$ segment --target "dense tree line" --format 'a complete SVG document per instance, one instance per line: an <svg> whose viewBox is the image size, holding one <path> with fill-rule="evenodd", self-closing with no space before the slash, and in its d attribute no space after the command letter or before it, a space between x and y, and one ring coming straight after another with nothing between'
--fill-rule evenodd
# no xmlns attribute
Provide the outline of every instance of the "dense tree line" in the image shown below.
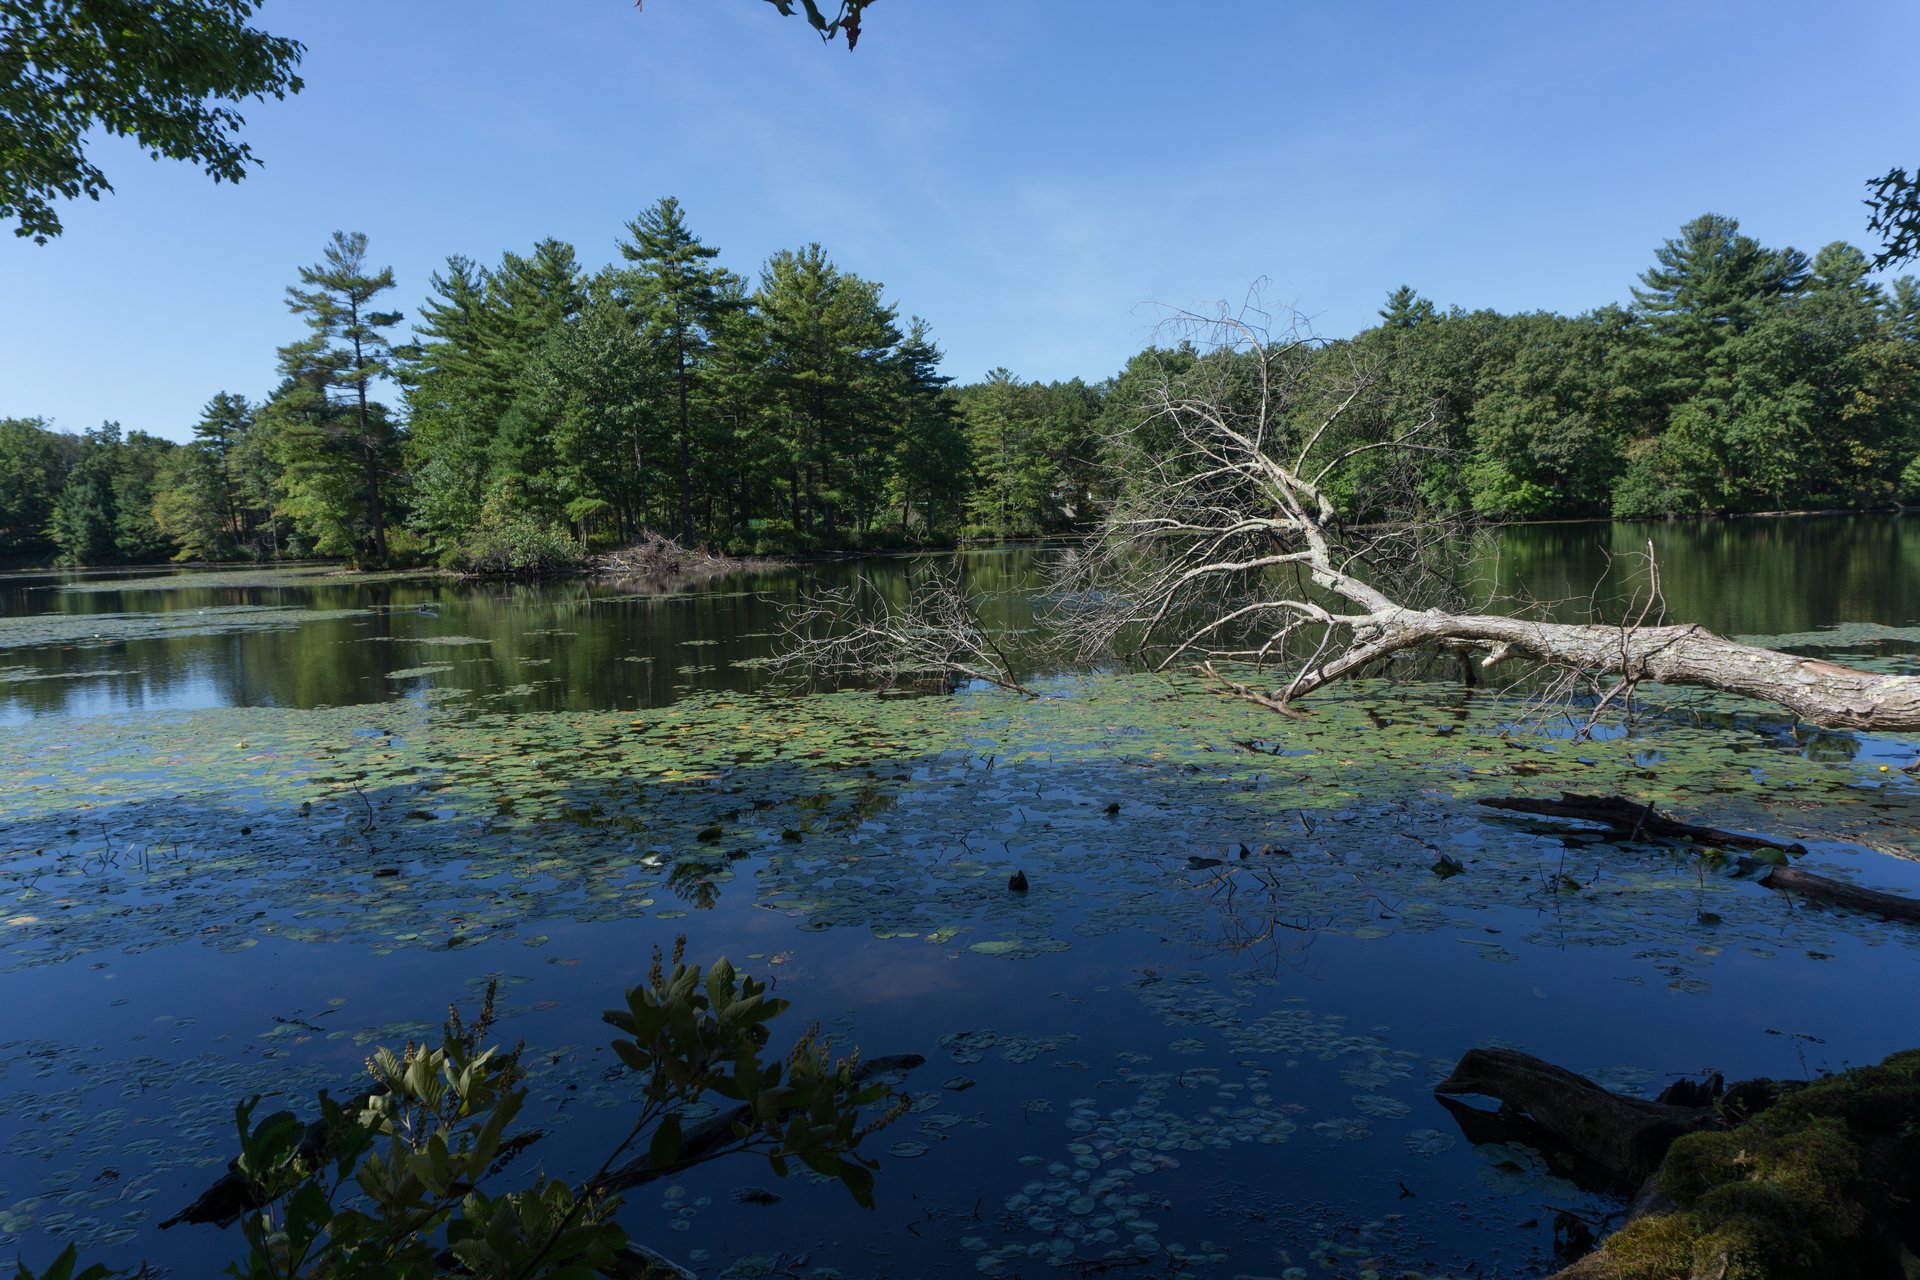
<svg viewBox="0 0 1920 1280"><path fill-rule="evenodd" d="M331 554L363 563L548 564L651 530L727 552L768 552L1042 535L1081 526L1110 500L1102 477L1128 473L1126 451L1157 449L1153 424L1134 429L1149 388L1166 379L1217 378L1240 356L1153 346L1108 380L1036 384L997 368L975 385L949 386L926 321L901 318L878 284L838 268L818 244L774 254L751 280L722 266L669 197L628 223L616 262L589 273L569 245L550 239L489 266L455 256L434 276L410 338L398 338L392 272L371 266L364 236L338 234L287 295L300 335L279 351L280 385L257 404L225 391L214 396L185 446L110 425L74 437L33 418L0 421L0 554L55 553L67 563ZM1719 514L1808 507L1865 507L1920 500L1920 288L1911 277L1878 284L1862 251L1838 242L1812 255L1760 246L1729 218L1705 215L1664 243L1626 302L1577 316L1440 309L1405 286L1388 297L1378 326L1317 348L1303 376L1346 387L1357 367L1368 389L1335 428L1359 443L1423 420L1422 451L1378 458L1426 508L1498 519ZM1333 498L1359 513L1371 474L1364 466Z"/></svg>
<svg viewBox="0 0 1920 1280"><path fill-rule="evenodd" d="M1832 243L1810 258L1794 249L1769 249L1741 233L1734 219L1706 214L1663 243L1628 302L1576 316L1440 311L1404 288L1389 299L1380 324L1328 355L1353 357L1380 370L1381 412L1404 423L1430 406L1437 416L1422 488L1433 505L1495 518L1704 515L1802 508L1881 506L1920 498L1920 288L1910 276L1884 286L1870 279L1868 258L1851 244Z"/></svg>

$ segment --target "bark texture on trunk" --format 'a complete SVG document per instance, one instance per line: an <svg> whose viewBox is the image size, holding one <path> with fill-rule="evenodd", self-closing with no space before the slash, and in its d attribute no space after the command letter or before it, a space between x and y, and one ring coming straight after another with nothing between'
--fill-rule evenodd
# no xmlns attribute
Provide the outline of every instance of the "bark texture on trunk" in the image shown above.
<svg viewBox="0 0 1920 1280"><path fill-rule="evenodd" d="M1713 689L1776 703L1811 725L1826 728L1883 731L1920 731L1920 677L1881 674L1740 643L1693 624L1637 628L1608 625L1551 623L1512 617L1389 609L1370 616L1348 619L1360 642L1335 662L1304 674L1290 691L1297 696L1391 653L1421 645L1466 644L1490 650L1481 665L1488 668L1514 655L1626 680Z"/></svg>

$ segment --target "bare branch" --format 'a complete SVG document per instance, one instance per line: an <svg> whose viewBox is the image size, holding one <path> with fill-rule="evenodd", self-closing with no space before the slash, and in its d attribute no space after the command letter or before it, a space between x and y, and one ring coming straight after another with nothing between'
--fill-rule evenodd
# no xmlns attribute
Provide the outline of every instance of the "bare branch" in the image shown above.
<svg viewBox="0 0 1920 1280"><path fill-rule="evenodd" d="M1522 656L1555 672L1556 697L1585 693L1594 701L1582 733L1646 682L1700 686L1773 701L1817 726L1920 729L1920 678L1883 675L1734 643L1696 626L1667 625L1657 563L1649 546L1647 586L1617 622L1562 623L1467 608L1459 581L1464 525L1433 514L1421 494L1421 459L1440 449L1437 412L1422 413L1409 427L1386 422L1375 373L1293 331L1271 343L1241 314L1177 317L1186 332L1211 338L1208 354L1155 389L1137 425L1106 442L1118 493L1109 517L1066 565L1058 624L1082 658L1125 652L1159 669L1185 661L1235 695L1292 715L1296 699L1408 650L1485 650L1482 669Z"/></svg>
<svg viewBox="0 0 1920 1280"><path fill-rule="evenodd" d="M979 681L1036 698L1037 693L1020 680L1002 640L983 622L977 600L968 594L960 565L928 561L917 566L908 576L907 599L895 601L863 579L847 588L822 590L790 616L784 626L786 642L768 665L776 671L801 671L816 677L851 678L888 684L938 682L948 690L963 681Z"/></svg>

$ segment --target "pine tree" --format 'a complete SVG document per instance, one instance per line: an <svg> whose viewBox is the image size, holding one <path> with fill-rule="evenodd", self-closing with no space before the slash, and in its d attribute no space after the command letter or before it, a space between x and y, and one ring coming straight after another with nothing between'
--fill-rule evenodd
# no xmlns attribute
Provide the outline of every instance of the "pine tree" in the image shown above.
<svg viewBox="0 0 1920 1280"><path fill-rule="evenodd" d="M898 428L894 467L901 508L901 530L909 532L917 499L927 537L938 537L943 509L957 521L967 473L967 443L944 389L952 380L938 373L941 352L930 336L930 327L923 318L912 317L906 334L888 362L895 378L895 416Z"/></svg>
<svg viewBox="0 0 1920 1280"><path fill-rule="evenodd" d="M393 352L383 331L400 321L400 313L374 310L373 299L395 285L391 267L369 274L366 258L367 239L363 233L335 232L319 264L298 270L303 288L288 287L288 308L307 322L311 337L282 349L282 371L297 381L305 381L329 403L343 397L352 410L351 431L336 437L359 465L368 541L376 561L387 559L385 474L392 466L398 436L386 414L369 400L370 384L391 373Z"/></svg>
<svg viewBox="0 0 1920 1280"><path fill-rule="evenodd" d="M527 461L551 455L556 424L521 402L534 366L553 337L577 319L587 301L573 246L548 238L537 243L531 255L504 254L500 266L489 271L458 255L449 259L446 270L431 277L432 296L423 308L418 344L408 349L400 374L406 384L410 419L409 447L415 499L411 522L437 550L449 550L472 530L491 491L503 484L523 485ZM513 439L502 442L502 427L511 427Z"/></svg>
<svg viewBox="0 0 1920 1280"><path fill-rule="evenodd" d="M1410 286L1403 284L1391 293L1382 309L1378 313L1386 328L1410 328L1422 322L1434 320L1437 314L1433 303L1417 294Z"/></svg>
<svg viewBox="0 0 1920 1280"><path fill-rule="evenodd" d="M210 400L203 411L202 420L193 428L196 443L212 462L212 474L218 478L217 498L229 539L237 543L243 533L233 474L232 456L251 425L252 409L244 397L221 390Z"/></svg>
<svg viewBox="0 0 1920 1280"><path fill-rule="evenodd" d="M719 250L702 244L688 228L676 198L666 196L626 225L632 240L619 243L620 253L633 267L623 276L627 297L647 338L660 344L672 371L677 411L678 528L682 541L693 541L693 436L691 400L732 273L711 264Z"/></svg>
<svg viewBox="0 0 1920 1280"><path fill-rule="evenodd" d="M833 539L846 516L863 529L882 502L882 468L875 464L891 454L893 423L885 411L886 356L900 341L894 310L881 300L881 285L841 271L816 242L801 250L778 252L764 265L753 301L760 314L766 350L767 396L784 442L788 465L788 504L796 528Z"/></svg>
<svg viewBox="0 0 1920 1280"><path fill-rule="evenodd" d="M1675 390L1685 390L1715 364L1714 355L1722 344L1754 327L1775 303L1799 291L1807 280L1809 265L1805 255L1793 249L1770 250L1739 232L1737 219L1707 213L1684 225L1679 237L1667 239L1656 253L1656 265L1641 274L1642 286L1631 289L1637 308L1649 327Z"/></svg>

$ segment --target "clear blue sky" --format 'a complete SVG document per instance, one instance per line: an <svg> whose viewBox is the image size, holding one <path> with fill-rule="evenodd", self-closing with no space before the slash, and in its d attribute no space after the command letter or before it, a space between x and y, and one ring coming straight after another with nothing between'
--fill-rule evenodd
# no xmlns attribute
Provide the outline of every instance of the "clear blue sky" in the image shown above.
<svg viewBox="0 0 1920 1280"><path fill-rule="evenodd" d="M571 241L590 269L611 260L625 221L664 193L680 198L696 232L748 275L772 252L818 239L842 267L881 282L902 313L928 317L951 375L967 382L1002 364L1025 378L1106 377L1151 338L1159 305L1238 297L1263 277L1269 302L1297 307L1327 336L1364 328L1387 292L1404 281L1443 305L1572 311L1622 299L1661 241L1699 212L1730 213L1763 243L1813 250L1836 238L1865 244L1862 181L1896 164L1920 164L1919 5L1903 2L1308 3L1304 0L877 0L858 51L831 48L757 0L459 0L271 0L261 24L307 43L303 95L247 109L249 138L267 166L236 188L112 141L98 147L117 194L66 207L67 234L49 247L0 238L0 416L44 416L73 431L105 419L182 439L214 391L268 392L276 347L298 334L282 292L336 228L366 231L375 261L396 269L395 307L416 315L430 273L456 252L488 263L550 235Z"/></svg>

